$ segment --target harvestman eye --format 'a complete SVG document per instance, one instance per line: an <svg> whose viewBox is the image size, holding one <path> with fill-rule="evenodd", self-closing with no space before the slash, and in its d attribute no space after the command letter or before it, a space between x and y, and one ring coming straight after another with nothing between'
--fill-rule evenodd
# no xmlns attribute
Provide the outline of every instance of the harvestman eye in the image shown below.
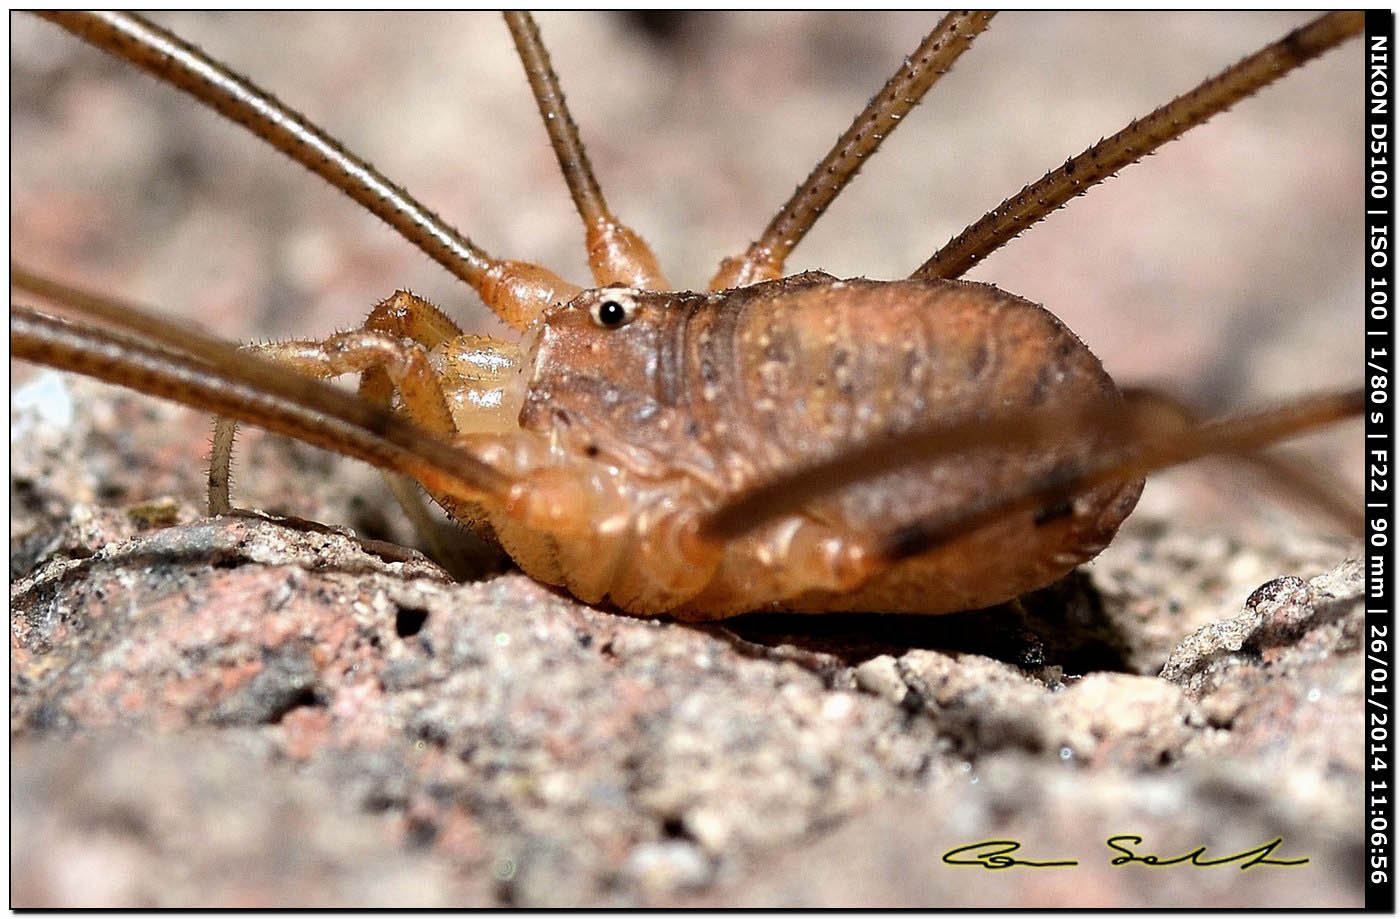
<svg viewBox="0 0 1400 919"><path fill-rule="evenodd" d="M627 295L617 294L600 301L591 307L590 314L595 324L603 328L614 329L625 325L632 321L636 313L637 305L634 299Z"/></svg>

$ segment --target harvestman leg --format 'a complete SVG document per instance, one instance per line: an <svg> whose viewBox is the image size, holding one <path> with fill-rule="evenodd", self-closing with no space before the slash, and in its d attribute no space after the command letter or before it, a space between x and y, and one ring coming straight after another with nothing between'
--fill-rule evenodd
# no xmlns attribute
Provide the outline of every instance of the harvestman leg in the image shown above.
<svg viewBox="0 0 1400 919"><path fill-rule="evenodd" d="M669 290L670 286L660 269L656 258L641 236L615 218L607 205L588 158L534 19L528 12L508 12L503 14L511 34L563 175L585 228L588 260L597 287L618 283L626 286L654 290Z"/></svg>
<svg viewBox="0 0 1400 919"><path fill-rule="evenodd" d="M1168 420L1168 434L1141 433L1118 453L1105 456L1086 466L1029 482L1022 490L990 497L980 505L962 509L953 517L915 523L883 538L880 545L884 556L894 559L917 555L996 519L1055 506L1095 486L1112 481L1128 481L1208 455L1248 453L1279 440L1361 414L1364 410L1364 393L1360 388L1343 393L1301 397L1277 409L1228 417L1192 428L1183 428Z"/></svg>
<svg viewBox="0 0 1400 919"><path fill-rule="evenodd" d="M1365 15L1352 11L1326 13L1209 79L1067 161L998 205L935 253L910 276L918 278L955 278L1062 205L1196 126L1362 31ZM742 256L726 258L709 286L712 290L781 276L785 259L870 155L985 27L991 14L949 13L860 114Z"/></svg>
<svg viewBox="0 0 1400 919"><path fill-rule="evenodd" d="M957 11L946 14L855 119L743 255L726 258L710 283L709 290L720 290L782 277L786 258L850 181L866 158L874 154L880 145L987 26L994 13Z"/></svg>
<svg viewBox="0 0 1400 919"><path fill-rule="evenodd" d="M1364 515L1354 498L1344 494L1311 463L1299 457L1275 453L1246 452L1233 454L1229 458L1254 470L1279 485L1285 494L1297 498L1304 508L1316 510L1331 520L1342 532L1360 534L1364 527ZM1174 423L1183 431L1200 424L1202 420L1194 408L1175 396L1154 389L1131 387L1124 390L1125 397L1131 402L1150 407L1161 414L1165 423Z"/></svg>
<svg viewBox="0 0 1400 919"><path fill-rule="evenodd" d="M184 41L140 17L123 13L55 13L46 17L86 41L123 58L189 94L249 130L340 189L472 287L502 320L521 330L552 303L571 298L579 289L538 266L493 258L303 116ZM562 168L588 233L589 261L598 284L615 282L665 287L655 259L641 238L611 215L600 191L533 20L527 14L507 14L507 20ZM445 433L442 390L419 371L410 370L408 351L395 352L387 339L364 337L357 341L341 336L320 344L304 342L266 349L312 376L336 375L353 366L365 374L360 392L376 404L387 404L396 385L410 411L421 416L430 430ZM430 349L461 332L425 300L412 305L377 309L365 323L366 331L399 335ZM217 424L210 474L210 511L228 510L228 474L234 431L233 421ZM402 502L414 490L401 480L390 485ZM426 519L420 508L405 507L414 520ZM391 382L389 368L396 367L404 374Z"/></svg>
<svg viewBox="0 0 1400 919"><path fill-rule="evenodd" d="M522 330L550 304L572 298L580 289L540 266L492 257L401 188L290 107L178 37L133 13L50 11L39 14L92 45L113 54L182 91L249 131L336 187L476 291L490 309L511 327Z"/></svg>
<svg viewBox="0 0 1400 919"><path fill-rule="evenodd" d="M1231 452L1270 472L1284 487L1354 528L1355 512L1306 465L1247 453L1287 434L1361 412L1360 393L1299 399L1293 406L1195 428L1188 408L1158 393L1149 400L1138 393L1137 408L1115 422L1069 408L1053 415L1021 415L968 425L931 429L845 451L832 459L776 479L715 509L701 529L709 538L733 538L811 500L886 469L949 454L980 444L1046 443L1064 431L1128 429L1136 416L1141 441L1087 470L1077 470L1054 481L1031 482L1023 494L1001 496L954 519L922 522L884 540L879 553L896 558L916 554L1007 513L1043 507L1104 481L1132 477L1212 452ZM1174 138L1361 31L1365 18L1357 11L1322 15L1079 154L999 205L934 254L912 277L953 279L1063 204ZM783 259L849 179L863 157L873 153L879 139L846 161L863 123L873 123L890 110L889 89L907 75L902 67L742 257L724 260L711 289L781 271ZM944 70L986 23L971 22L955 54L950 46ZM921 44L921 52L939 43L935 39L952 14ZM1259 436L1272 422L1283 426L1273 435ZM1206 439L1184 447L1180 440L1207 434Z"/></svg>
<svg viewBox="0 0 1400 919"><path fill-rule="evenodd" d="M749 491L712 512L701 525L701 537L719 541L739 537L818 498L882 472L957 455L971 448L992 444L1027 451L1072 439L1095 418L1094 432L1109 435L1110 444L1091 462L1029 480L1022 488L994 495L945 517L913 522L890 534L871 534L871 555L893 560L917 555L996 520L1020 513L1038 513L1107 482L1130 482L1155 471L1214 454L1248 454L1273 442L1358 415L1364 411L1364 391L1359 390L1302 397L1284 406L1197 424L1176 404L1154 394L1130 393L1118 414L1074 406L1041 411L1009 413L1002 418L916 430L846 450Z"/></svg>
<svg viewBox="0 0 1400 919"><path fill-rule="evenodd" d="M435 493L466 501L503 500L515 485L510 477L396 414L193 329L172 326L157 315L117 301L65 288L73 297L54 290L43 294L89 319L100 320L115 329L75 324L47 316L20 303L11 303L11 350L14 357L81 373L190 406L233 417L413 478Z"/></svg>
<svg viewBox="0 0 1400 919"><path fill-rule="evenodd" d="M471 408L470 394L495 389L519 366L520 353L514 344L481 336L466 336L448 317L430 303L401 290L375 306L360 330L336 334L320 341L283 341L249 348L302 375L319 379L360 372L359 395L370 404L389 410L396 390L407 415L425 430L446 438L459 432L458 419L465 416L472 431L504 430L514 426L513 419L502 418L482 401L475 411L450 410L442 383L451 381L466 407ZM442 528L425 505L418 483L408 476L385 470L385 480L420 540L439 561L456 570L467 568L461 549L443 535ZM237 421L221 416L215 422L208 479L208 512L214 516L230 513L231 460ZM454 341L458 357L442 375L428 360L429 350Z"/></svg>
<svg viewBox="0 0 1400 919"><path fill-rule="evenodd" d="M1244 59L1072 158L997 206L942 247L910 276L917 278L955 278L1059 207L1167 143L1349 38L1359 34L1364 26L1364 13L1355 11L1326 13Z"/></svg>

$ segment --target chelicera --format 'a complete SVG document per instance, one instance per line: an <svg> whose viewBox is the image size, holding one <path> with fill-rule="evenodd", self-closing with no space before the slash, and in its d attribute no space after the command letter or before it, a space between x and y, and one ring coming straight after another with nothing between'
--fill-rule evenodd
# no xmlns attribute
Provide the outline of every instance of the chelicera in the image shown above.
<svg viewBox="0 0 1400 919"><path fill-rule="evenodd" d="M585 291L536 266L493 258L362 167L323 135L137 17L66 17L66 27L208 98L378 212L470 285L503 321L524 333L520 345L466 334L440 310L403 291L379 303L362 329L322 339L274 343L255 359L194 333L173 331L88 301L87 313L150 338L68 327L19 307L11 324L17 353L147 389L340 450L419 481L453 516L489 529L528 574L631 612L704 620L756 609L942 612L995 604L1055 579L1102 548L1134 504L1145 472L1207 453L1237 453L1360 411L1359 392L1301 400L1282 409L1200 426L1177 406L1137 395L1125 401L1089 350L1048 311L990 286L953 280L1012 236L1098 180L1360 30L1360 16L1335 13L1299 29L1111 140L1067 161L1033 188L990 213L904 281L842 280L817 271L783 277L787 255L882 138L987 25L980 14L951 14L943 19L757 241L722 265L706 292L672 292L650 248L612 213L601 195L532 21L511 16L511 29L585 229L594 287ZM210 507L225 511L229 425L217 436ZM348 399L305 378L361 373L360 400ZM80 299L19 271L18 283L81 307Z"/></svg>

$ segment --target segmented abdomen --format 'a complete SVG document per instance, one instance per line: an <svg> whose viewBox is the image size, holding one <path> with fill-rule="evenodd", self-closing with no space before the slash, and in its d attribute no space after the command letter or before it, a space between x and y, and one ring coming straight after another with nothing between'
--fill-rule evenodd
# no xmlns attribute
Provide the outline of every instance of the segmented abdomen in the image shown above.
<svg viewBox="0 0 1400 919"><path fill-rule="evenodd" d="M740 487L821 456L842 444L859 444L893 432L1052 404L1067 397L1117 400L1116 388L1095 357L1057 318L1038 306L987 285L947 281L842 281L810 274L732 294L717 308L696 310L688 320L681 366L683 401L698 424L699 434ZM971 490L985 488L985 469L962 470ZM1002 451L985 451L991 464L1010 456Z"/></svg>
<svg viewBox="0 0 1400 919"><path fill-rule="evenodd" d="M684 338L683 384L677 387L703 441L737 491L849 447L904 430L1095 398L1114 405L1121 397L1096 358L1060 321L1042 308L990 286L963 282L903 282L840 281L822 275L798 277L733 294L718 307L691 313ZM892 564L855 592L817 590L778 601L780 607L795 609L901 609L930 612L989 605L1049 582L1099 551L1135 503L1139 482L1103 486L1053 512L1000 521L981 532L915 559ZM1088 429L1044 449L983 446L871 477L810 505L798 516L852 544L866 539L872 547L905 524L957 514L999 493L1085 461L1101 448L1103 433ZM784 565L780 542L763 547L762 536L732 548L720 579L695 606L724 606L725 581L737 596L747 582L762 583L765 557Z"/></svg>

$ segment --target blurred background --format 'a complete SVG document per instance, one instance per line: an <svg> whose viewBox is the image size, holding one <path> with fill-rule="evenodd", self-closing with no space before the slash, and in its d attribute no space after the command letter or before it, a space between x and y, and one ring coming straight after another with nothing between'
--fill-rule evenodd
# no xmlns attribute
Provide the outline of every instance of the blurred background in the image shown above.
<svg viewBox="0 0 1400 919"><path fill-rule="evenodd" d="M1121 383L1157 384L1215 411L1361 382L1361 42L1353 40L1073 202L968 275L1046 305L1080 335ZM40 21L11 14L11 256L56 277L199 319L220 334L242 339L321 335L357 324L374 302L403 287L437 302L470 328L503 335L472 292L317 179L187 98ZM651 242L677 286L704 286L721 257L740 252L938 17L934 14L541 14L540 25L611 207ZM1007 14L1002 14L891 138L795 253L787 269L819 268L840 276L902 277L969 222L1050 168L1309 18L1302 13ZM154 17L328 129L493 254L544 263L572 280L585 280L582 234L503 23L493 14L158 14ZM1271 527L1275 510L1236 496L1245 479L1216 465L1164 478L1143 500L1152 513L1207 519L1255 511ZM1361 433L1355 424L1303 444L1359 496Z"/></svg>

